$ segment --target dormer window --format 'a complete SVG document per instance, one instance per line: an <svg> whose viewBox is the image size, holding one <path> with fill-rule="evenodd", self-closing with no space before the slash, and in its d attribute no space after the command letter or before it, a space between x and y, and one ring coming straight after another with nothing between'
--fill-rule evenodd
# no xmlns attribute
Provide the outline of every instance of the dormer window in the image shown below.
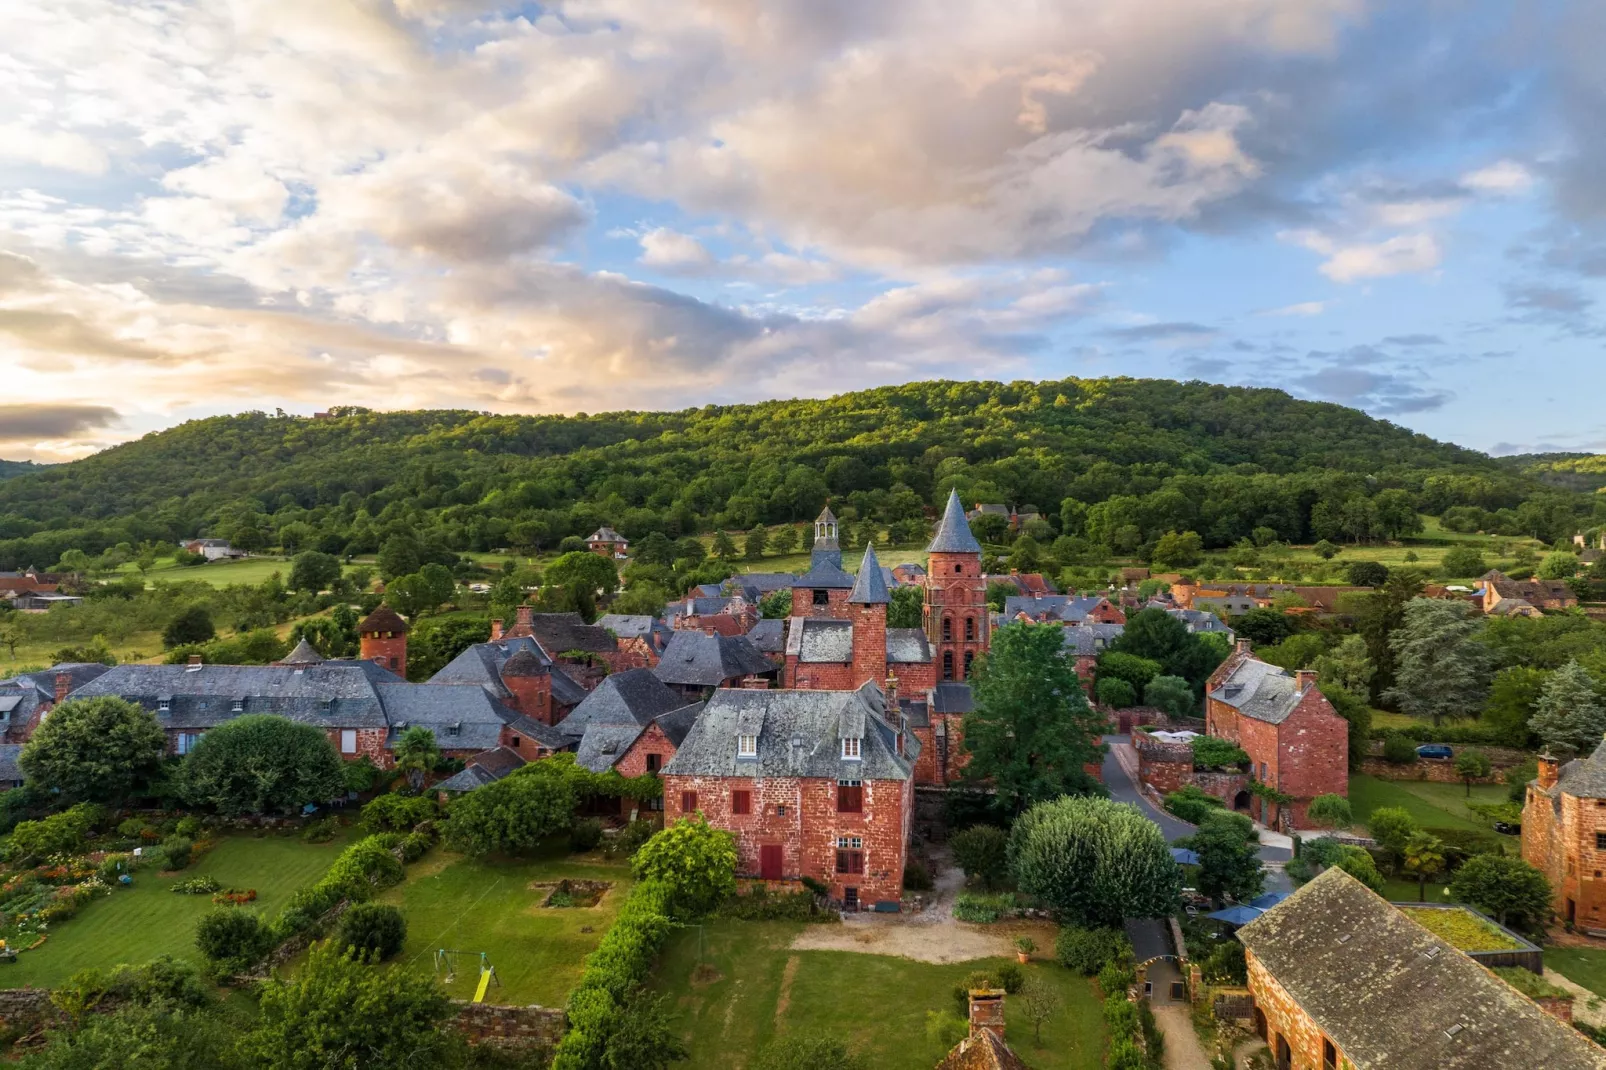
<svg viewBox="0 0 1606 1070"><path fill-rule="evenodd" d="M757 758L757 735L738 735L738 744L737 757L742 758Z"/></svg>
<svg viewBox="0 0 1606 1070"><path fill-rule="evenodd" d="M158 699L158 712L170 712L171 706L171 700L166 698Z"/></svg>
<svg viewBox="0 0 1606 1070"><path fill-rule="evenodd" d="M244 699L235 699L232 703L232 712L239 713L244 711L245 704Z"/></svg>
<svg viewBox="0 0 1606 1070"><path fill-rule="evenodd" d="M857 760L861 758L861 739L856 737L845 737L841 740L842 748L842 759Z"/></svg>

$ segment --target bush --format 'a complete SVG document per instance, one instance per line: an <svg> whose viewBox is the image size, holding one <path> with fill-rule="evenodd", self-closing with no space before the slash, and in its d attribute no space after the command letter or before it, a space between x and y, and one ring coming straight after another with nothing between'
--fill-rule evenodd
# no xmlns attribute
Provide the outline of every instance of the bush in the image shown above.
<svg viewBox="0 0 1606 1070"><path fill-rule="evenodd" d="M637 881L659 881L671 894L671 910L679 920L686 921L707 914L736 891L734 872L737 859L735 840L729 832L711 827L705 821L682 819L654 836L635 853L631 869Z"/></svg>
<svg viewBox="0 0 1606 1070"><path fill-rule="evenodd" d="M1191 741L1195 769L1246 768L1250 761L1248 754L1240 747L1226 740L1211 736L1200 736Z"/></svg>
<svg viewBox="0 0 1606 1070"><path fill-rule="evenodd" d="M439 816L439 808L432 798L425 796L409 796L390 793L378 796L364 806L361 811L360 828L370 833L410 831L423 821L431 821Z"/></svg>
<svg viewBox="0 0 1606 1070"><path fill-rule="evenodd" d="M755 1064L755 1070L862 1070L863 1062L838 1039L822 1034L814 1036L789 1034L772 1041L762 1049Z"/></svg>
<svg viewBox="0 0 1606 1070"><path fill-rule="evenodd" d="M435 844L435 836L432 825L425 823L404 838L400 845L402 852L402 859L404 863L410 863L422 857Z"/></svg>
<svg viewBox="0 0 1606 1070"><path fill-rule="evenodd" d="M1476 722L1466 724L1434 726L1426 723L1413 723L1400 728L1374 729L1370 732L1370 738L1387 742L1390 735L1399 735L1414 743L1441 743L1457 745L1479 745L1500 746L1506 744L1498 727Z"/></svg>
<svg viewBox="0 0 1606 1070"><path fill-rule="evenodd" d="M1008 835L1002 830L990 825L974 825L955 834L949 842L954 859L969 879L978 882L985 888L993 888L1003 882L1008 870L1007 855Z"/></svg>
<svg viewBox="0 0 1606 1070"><path fill-rule="evenodd" d="M406 937L406 923L400 911L392 905L368 902L353 905L342 916L339 923L337 943L340 947L355 949L368 961L377 962L390 958L401 950Z"/></svg>
<svg viewBox="0 0 1606 1070"><path fill-rule="evenodd" d="M213 806L223 814L272 813L298 814L307 803L323 803L346 793L341 759L322 728L267 714L247 714L225 722L202 736L181 765L185 796L195 803Z"/></svg>
<svg viewBox="0 0 1606 1070"><path fill-rule="evenodd" d="M393 833L366 837L343 850L319 881L294 893L278 919L277 927L283 937L306 930L343 899L361 903L371 898L375 889L399 882L404 875L402 865L391 852L391 847L400 842Z"/></svg>
<svg viewBox="0 0 1606 1070"><path fill-rule="evenodd" d="M196 943L203 956L216 972L223 974L239 973L249 969L259 961L275 943L273 929L252 911L224 908L215 910L203 917L197 928Z"/></svg>
<svg viewBox="0 0 1606 1070"><path fill-rule="evenodd" d="M969 892L961 892L956 899L953 911L955 919L966 922L980 924L991 924L1015 909L1015 900L1012 894L990 895Z"/></svg>
<svg viewBox="0 0 1606 1070"><path fill-rule="evenodd" d="M339 826L338 820L333 815L308 823L301 832L301 841L311 844L320 844L330 842L338 832Z"/></svg>
<svg viewBox="0 0 1606 1070"><path fill-rule="evenodd" d="M934 886L934 880L929 868L921 858L911 857L905 863L903 882L903 889L911 891L930 891Z"/></svg>
<svg viewBox="0 0 1606 1070"><path fill-rule="evenodd" d="M719 916L751 921L772 920L810 920L816 917L816 901L814 895L807 891L788 893L770 893L762 883L749 892L732 896L723 903L717 912Z"/></svg>
<svg viewBox="0 0 1606 1070"><path fill-rule="evenodd" d="M1178 790L1167 794L1162 801L1165 809L1180 819L1194 825L1202 824L1207 816L1212 812L1224 809L1224 803L1218 798L1203 791L1194 785L1189 784Z"/></svg>
<svg viewBox="0 0 1606 1070"><path fill-rule="evenodd" d="M89 803L81 803L61 813L55 814L38 821L21 821L11 832L11 846L22 859L45 858L55 854L74 854L82 849L91 831L104 820L105 812L100 806Z"/></svg>
<svg viewBox="0 0 1606 1070"><path fill-rule="evenodd" d="M1025 971L1018 963L1005 963L995 968L995 975L999 986L1008 994L1015 994L1019 992L1025 981Z"/></svg>
<svg viewBox="0 0 1606 1070"><path fill-rule="evenodd" d="M159 850L162 863L160 868L170 871L182 870L190 864L194 845L190 839L180 836L172 836L163 842Z"/></svg>
<svg viewBox="0 0 1606 1070"><path fill-rule="evenodd" d="M1061 964L1085 976L1096 976L1108 963L1127 964L1133 962L1132 946L1121 930L1111 928L1085 929L1067 926L1061 928L1056 940L1055 953Z"/></svg>
<svg viewBox="0 0 1606 1070"><path fill-rule="evenodd" d="M632 821L615 836L610 839L605 848L605 853L611 857L632 857L657 831L650 821L640 819Z"/></svg>
<svg viewBox="0 0 1606 1070"><path fill-rule="evenodd" d="M1095 699L1101 705L1109 708L1124 709L1137 705L1136 693L1131 683L1118 677L1107 677L1097 681L1095 688Z"/></svg>
<svg viewBox="0 0 1606 1070"><path fill-rule="evenodd" d="M1100 991L1107 996L1124 995L1136 979L1135 970L1128 964L1118 961L1112 961L1105 964L1097 974Z"/></svg>
<svg viewBox="0 0 1606 1070"><path fill-rule="evenodd" d="M570 850L575 853L584 853L595 849L602 841L604 825L599 818L588 817L576 820L569 833Z"/></svg>
<svg viewBox="0 0 1606 1070"><path fill-rule="evenodd" d="M187 816L178 821L175 827L176 834L193 840L198 838L203 830L203 824L199 817Z"/></svg>
<svg viewBox="0 0 1606 1070"><path fill-rule="evenodd" d="M170 887L170 891L179 894L210 894L220 891L222 886L215 878L208 876L199 876L190 878L176 883Z"/></svg>
<svg viewBox="0 0 1606 1070"><path fill-rule="evenodd" d="M139 818L130 818L118 823L116 830L119 836L131 839L139 839L141 835L149 826L147 822Z"/></svg>
<svg viewBox="0 0 1606 1070"><path fill-rule="evenodd" d="M1139 1029L1139 1017L1136 1005L1128 998L1123 990L1107 996L1102 1005L1103 1016L1112 1036L1119 1039L1132 1036Z"/></svg>
<svg viewBox="0 0 1606 1070"><path fill-rule="evenodd" d="M1400 731L1393 731L1384 736L1383 757L1388 763L1401 765L1414 763L1417 759L1415 743Z"/></svg>

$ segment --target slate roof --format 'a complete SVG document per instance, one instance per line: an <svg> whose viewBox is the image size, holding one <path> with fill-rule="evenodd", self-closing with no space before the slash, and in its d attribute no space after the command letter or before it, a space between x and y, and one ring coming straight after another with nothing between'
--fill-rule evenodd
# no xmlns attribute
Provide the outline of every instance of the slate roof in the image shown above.
<svg viewBox="0 0 1606 1070"><path fill-rule="evenodd" d="M945 511L933 538L926 548L927 552L964 553L980 553L982 548L972 532L956 490L951 490Z"/></svg>
<svg viewBox="0 0 1606 1070"><path fill-rule="evenodd" d="M0 731L10 725L28 724L42 707L53 704L55 695L55 681L58 673L65 673L70 677L69 693L104 674L110 668L100 663L60 663L47 669L21 675L0 681Z"/></svg>
<svg viewBox="0 0 1606 1070"><path fill-rule="evenodd" d="M1063 642L1068 652L1076 656L1097 656L1124 633L1124 625L1091 623L1064 628Z"/></svg>
<svg viewBox="0 0 1606 1070"><path fill-rule="evenodd" d="M378 728L389 727L378 688L389 683L421 688L427 685L406 685L392 673L368 661L324 662L314 666L164 665L119 665L73 692L73 699L115 694L154 712L165 729L210 728L243 714L267 713L328 728ZM235 700L242 700L243 710L233 710ZM162 701L169 703L166 712L159 709Z"/></svg>
<svg viewBox="0 0 1606 1070"><path fill-rule="evenodd" d="M576 763L595 773L605 772L613 766L645 728L634 722L624 723L592 723L587 726L576 750Z"/></svg>
<svg viewBox="0 0 1606 1070"><path fill-rule="evenodd" d="M397 682L377 684L378 697L391 728L390 737L392 741L410 726L422 725L431 729L439 747L450 750L487 750L499 746L501 728L519 723L526 733L537 739L552 730L522 716L495 699L482 687L471 684L415 684Z"/></svg>
<svg viewBox="0 0 1606 1070"><path fill-rule="evenodd" d="M809 570L795 580L794 585L798 587L826 589L852 589L855 584L854 577L842 569L840 551L833 546L823 548L817 543L811 554L811 564Z"/></svg>
<svg viewBox="0 0 1606 1070"><path fill-rule="evenodd" d="M604 525L585 540L589 543L605 543L624 544L628 541L610 526Z"/></svg>
<svg viewBox="0 0 1606 1070"><path fill-rule="evenodd" d="M387 603L382 603L356 626L359 633L388 632L405 635L409 630L407 622L393 609Z"/></svg>
<svg viewBox="0 0 1606 1070"><path fill-rule="evenodd" d="M948 714L962 714L972 712L974 708L973 694L969 683L950 681L940 682L933 690L931 705L932 712Z"/></svg>
<svg viewBox="0 0 1606 1070"><path fill-rule="evenodd" d="M313 648L309 641L303 636L291 652L277 662L278 665L300 665L304 666L324 663L326 659Z"/></svg>
<svg viewBox="0 0 1606 1070"><path fill-rule="evenodd" d="M478 766L466 765L464 769L435 785L435 790L451 793L461 793L474 790L494 782L501 778Z"/></svg>
<svg viewBox="0 0 1606 1070"><path fill-rule="evenodd" d="M771 674L777 667L744 635L729 636L682 630L675 632L653 672L658 679L670 685L716 687L729 680L755 674Z"/></svg>
<svg viewBox="0 0 1606 1070"><path fill-rule="evenodd" d="M896 731L883 720L883 695L873 683L854 691L748 690L733 689L716 691L663 771L667 775L764 776L909 780L914 756L919 744L911 735L904 740L912 755L908 759L896 753ZM861 759L845 760L841 755L843 734L861 738ZM757 757L737 758L738 735L757 736Z"/></svg>
<svg viewBox="0 0 1606 1070"><path fill-rule="evenodd" d="M796 654L801 661L810 663L829 662L848 662L852 660L852 622L827 618L792 618L787 645L787 655Z"/></svg>
<svg viewBox="0 0 1606 1070"><path fill-rule="evenodd" d="M604 628L586 624L578 613L534 613L531 618L533 636L548 655L556 659L569 651L608 652L616 650L617 642Z"/></svg>
<svg viewBox="0 0 1606 1070"><path fill-rule="evenodd" d="M1257 608L1258 604L1253 597L1246 595L1229 594L1218 596L1195 596L1193 600L1193 606L1200 607L1218 606L1231 615L1241 615Z"/></svg>
<svg viewBox="0 0 1606 1070"><path fill-rule="evenodd" d="M22 782L25 778L18 764L18 759L23 749L23 744L0 744L0 782Z"/></svg>
<svg viewBox="0 0 1606 1070"><path fill-rule="evenodd" d="M439 790L451 792L462 792L476 789L499 780L526 763L524 758L507 747L497 747L468 757L463 770L435 786Z"/></svg>
<svg viewBox="0 0 1606 1070"><path fill-rule="evenodd" d="M1606 742L1601 742L1588 757L1575 759L1562 766L1559 772L1556 791L1559 806L1559 793L1565 793L1580 798L1606 799Z"/></svg>
<svg viewBox="0 0 1606 1070"><path fill-rule="evenodd" d="M751 572L733 575L728 582L743 589L752 589L762 594L769 594L779 590L787 589L795 585L796 575L789 573L770 573Z"/></svg>
<svg viewBox="0 0 1606 1070"><path fill-rule="evenodd" d="M1058 620L1073 623L1080 623L1102 602L1107 600L1101 595L1088 596L1074 595L1044 595L1040 596L1012 596L1005 599L1004 618L1011 619L1022 613L1035 620Z"/></svg>
<svg viewBox="0 0 1606 1070"><path fill-rule="evenodd" d="M583 736L588 726L593 723L634 724L641 726L662 714L685 705L685 699L659 680L650 669L634 669L608 675L556 728L570 738Z"/></svg>
<svg viewBox="0 0 1606 1070"><path fill-rule="evenodd" d="M1210 693L1210 697L1222 702L1246 716L1272 724L1281 724L1293 711L1301 697L1295 677L1283 669L1249 656L1241 661Z"/></svg>
<svg viewBox="0 0 1606 1070"><path fill-rule="evenodd" d="M1222 633L1231 636L1235 635L1234 631L1216 615L1199 609L1184 609L1168 608L1164 610L1171 616L1181 621L1194 633Z"/></svg>
<svg viewBox="0 0 1606 1070"><path fill-rule="evenodd" d="M854 604L888 604L891 600L883 570L877 558L872 544L867 544L856 580L848 597L848 602Z"/></svg>
<svg viewBox="0 0 1606 1070"><path fill-rule="evenodd" d="M620 639L639 638L644 639L650 649L656 653L661 653L673 632L663 621L646 614L636 615L608 614L599 618L596 625L612 631Z"/></svg>
<svg viewBox="0 0 1606 1070"><path fill-rule="evenodd" d="M788 621L784 619L760 619L746 635L750 642L763 653L784 654Z"/></svg>
<svg viewBox="0 0 1606 1070"><path fill-rule="evenodd" d="M1331 868L1239 930L1238 938L1357 1070L1487 1070L1494 1068L1543 1067L1547 1070L1599 1070L1606 1065L1606 1052L1336 867Z"/></svg>
<svg viewBox="0 0 1606 1070"><path fill-rule="evenodd" d="M888 628L886 632L886 655L889 664L918 664L931 662L933 657L929 642L923 630L918 628L906 629Z"/></svg>
<svg viewBox="0 0 1606 1070"><path fill-rule="evenodd" d="M503 683L501 670L514 655L522 651L529 651L547 666L552 678L552 691L554 703L572 708L588 695L584 688L570 677L555 663L531 636L509 637L470 646L430 678L430 683L476 683L488 689L496 697L503 700L512 699L512 694Z"/></svg>

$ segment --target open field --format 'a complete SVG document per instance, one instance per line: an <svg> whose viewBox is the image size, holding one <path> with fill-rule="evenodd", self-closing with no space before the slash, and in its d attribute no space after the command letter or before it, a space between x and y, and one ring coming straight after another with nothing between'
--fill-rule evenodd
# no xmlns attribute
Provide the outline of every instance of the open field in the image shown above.
<svg viewBox="0 0 1606 1070"><path fill-rule="evenodd" d="M249 834L230 835L185 870L171 875L147 870L136 874L132 889L118 889L89 903L76 917L60 924L41 947L21 954L14 965L0 965L0 987L54 986L81 969L144 962L164 953L200 962L193 935L200 918L214 908L210 896L171 893L171 886L190 877L212 876L226 887L257 889L259 897L254 909L267 916L281 908L295 891L319 878L352 838L351 830L343 830L331 844L305 844L295 835L254 836Z"/></svg>
<svg viewBox="0 0 1606 1070"><path fill-rule="evenodd" d="M244 559L211 562L203 565L180 567L170 558L159 560L145 575L149 581L178 582L205 582L217 587L239 584L257 585L263 582L276 571L287 580L291 566L288 557L253 557ZM140 575L133 564L125 564L118 569L116 575L123 578Z"/></svg>
<svg viewBox="0 0 1606 1070"><path fill-rule="evenodd" d="M385 891L378 899L402 908L408 927L406 944L395 961L419 973L433 973L435 952L443 947L471 953L460 958L456 978L447 991L456 999L471 999L478 979L478 954L486 951L502 986L487 993L488 1002L561 1007L581 972L584 958L599 943L632 884L627 866L606 863L595 857L571 858L555 844L553 854L535 859L469 859L438 848L408 868L405 883ZM533 882L552 882L563 878L610 881L613 886L596 907L545 908L540 905L548 890L531 888Z"/></svg>
<svg viewBox="0 0 1606 1070"><path fill-rule="evenodd" d="M1491 822L1467 809L1466 803L1498 803L1506 800L1507 789L1499 785L1473 785L1469 800L1464 785L1418 781L1394 781L1355 773L1349 779L1349 798L1358 824L1363 824L1373 810L1382 807L1403 807L1423 828L1448 828L1490 831Z"/></svg>
<svg viewBox="0 0 1606 1070"><path fill-rule="evenodd" d="M789 950L801 923L713 920L674 936L656 971L655 988L669 995L681 1032L691 1050L690 1070L724 1070L751 1066L756 1053L777 1034L830 1032L860 1052L866 1065L882 1070L929 1070L945 1053L946 1045L926 1033L928 1011L957 1012L951 991L973 970L1003 963L1002 958L937 966L896 957L849 952ZM1038 961L1026 966L1028 973L1049 983L1061 996L1061 1010L1043 1027L1041 1048L1033 1041L1031 1025L1005 1001L1010 1044L1035 1070L1092 1070L1102 1065L1106 1036L1094 983L1051 963Z"/></svg>

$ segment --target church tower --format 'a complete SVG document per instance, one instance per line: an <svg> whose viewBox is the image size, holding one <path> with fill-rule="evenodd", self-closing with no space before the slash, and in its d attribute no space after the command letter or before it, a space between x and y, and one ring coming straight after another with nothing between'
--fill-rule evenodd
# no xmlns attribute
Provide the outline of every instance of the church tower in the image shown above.
<svg viewBox="0 0 1606 1070"><path fill-rule="evenodd" d="M854 577L843 570L837 519L827 506L815 521L815 540L812 548L810 570L794 580L792 617L831 617L841 619L850 619L847 596L854 586Z"/></svg>
<svg viewBox="0 0 1606 1070"><path fill-rule="evenodd" d="M883 687L887 674L887 611L892 600L872 544L867 545L855 583L847 598L852 624L852 662L850 686L856 688L869 681Z"/></svg>
<svg viewBox="0 0 1606 1070"><path fill-rule="evenodd" d="M990 617L981 562L982 548L970 528L957 492L952 491L938 529L927 548L928 556L925 627L934 654L938 681L961 681L969 678L972 662L988 649L990 638Z"/></svg>

